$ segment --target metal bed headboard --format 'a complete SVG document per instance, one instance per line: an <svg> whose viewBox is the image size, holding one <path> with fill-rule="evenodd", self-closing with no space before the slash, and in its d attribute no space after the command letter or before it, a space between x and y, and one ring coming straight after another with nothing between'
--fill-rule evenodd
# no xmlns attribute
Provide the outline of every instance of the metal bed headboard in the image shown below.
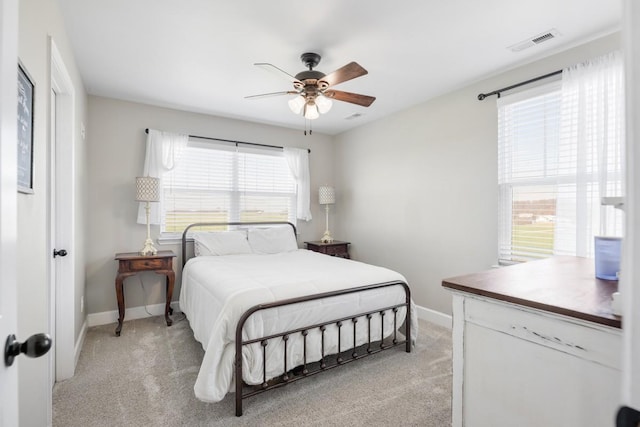
<svg viewBox="0 0 640 427"><path fill-rule="evenodd" d="M183 269L187 260L187 240L188 242L187 234L191 228L205 226L243 226L284 225L288 225L292 227L294 235L297 239L297 231L296 227L293 223L286 221L264 221L262 222L210 222L194 223L187 226L183 232L181 241L182 259L182 265Z"/></svg>

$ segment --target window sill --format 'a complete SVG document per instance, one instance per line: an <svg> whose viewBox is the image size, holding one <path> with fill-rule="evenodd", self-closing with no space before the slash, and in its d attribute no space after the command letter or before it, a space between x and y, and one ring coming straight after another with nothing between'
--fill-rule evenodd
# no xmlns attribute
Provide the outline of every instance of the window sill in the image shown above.
<svg viewBox="0 0 640 427"><path fill-rule="evenodd" d="M498 262L499 263L495 266L491 266L494 268L497 268L515 265L521 264L524 262L520 261L516 261L500 259Z"/></svg>
<svg viewBox="0 0 640 427"><path fill-rule="evenodd" d="M161 245L172 245L181 244L182 240L182 236L174 234L167 233L165 234L161 234L157 239L158 244ZM190 238L187 238L187 241L191 241L194 239Z"/></svg>

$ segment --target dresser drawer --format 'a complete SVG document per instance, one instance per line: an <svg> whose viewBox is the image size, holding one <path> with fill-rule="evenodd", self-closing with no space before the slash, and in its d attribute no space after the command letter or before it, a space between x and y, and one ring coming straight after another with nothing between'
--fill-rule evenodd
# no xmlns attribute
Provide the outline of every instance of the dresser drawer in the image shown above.
<svg viewBox="0 0 640 427"><path fill-rule="evenodd" d="M621 330L615 328L532 309L528 309L518 305L471 297L464 299L465 322L470 323L537 344L580 357L618 370L621 369L619 357L622 346Z"/></svg>
<svg viewBox="0 0 640 427"><path fill-rule="evenodd" d="M127 261L126 266L127 270L132 271L155 270L168 268L166 259L141 259L139 260L133 260Z"/></svg>
<svg viewBox="0 0 640 427"><path fill-rule="evenodd" d="M349 242L338 241L334 241L330 243L324 243L320 241L314 241L310 242L304 242L309 250L332 256L334 256L346 258L350 258L349 251Z"/></svg>
<svg viewBox="0 0 640 427"><path fill-rule="evenodd" d="M330 255L345 255L348 253L347 246L346 244L343 244L339 245L335 245L327 246L323 248L325 254Z"/></svg>

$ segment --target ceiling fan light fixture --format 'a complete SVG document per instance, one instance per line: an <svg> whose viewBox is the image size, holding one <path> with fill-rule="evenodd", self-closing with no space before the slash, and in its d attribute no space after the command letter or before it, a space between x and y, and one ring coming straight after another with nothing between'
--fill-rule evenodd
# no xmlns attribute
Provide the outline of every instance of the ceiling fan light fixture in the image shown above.
<svg viewBox="0 0 640 427"><path fill-rule="evenodd" d="M303 96L296 96L296 97L288 101L288 103L289 107L294 114L299 114L303 111L302 110L305 105L306 101Z"/></svg>
<svg viewBox="0 0 640 427"><path fill-rule="evenodd" d="M328 112L331 108L332 106L332 102L330 99L323 95L318 95L316 98L315 103L317 106L319 113L324 114Z"/></svg>
<svg viewBox="0 0 640 427"><path fill-rule="evenodd" d="M313 120L318 118L319 116L319 112L317 106L314 101L309 100L306 104L304 108L304 117L309 120Z"/></svg>

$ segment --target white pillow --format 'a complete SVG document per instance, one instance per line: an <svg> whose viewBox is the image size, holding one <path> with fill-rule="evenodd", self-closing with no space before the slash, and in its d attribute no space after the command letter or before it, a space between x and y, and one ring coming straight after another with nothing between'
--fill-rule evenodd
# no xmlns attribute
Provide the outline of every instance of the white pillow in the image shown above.
<svg viewBox="0 0 640 427"><path fill-rule="evenodd" d="M194 245L194 252L195 256L215 256L224 255L249 254L252 252L247 239L247 234L245 230L240 230L236 231L202 232L197 232L193 233Z"/></svg>
<svg viewBox="0 0 640 427"><path fill-rule="evenodd" d="M283 227L257 228L249 229L248 234L248 241L254 254L271 254L294 251L298 249L297 240L292 228L288 225Z"/></svg>

